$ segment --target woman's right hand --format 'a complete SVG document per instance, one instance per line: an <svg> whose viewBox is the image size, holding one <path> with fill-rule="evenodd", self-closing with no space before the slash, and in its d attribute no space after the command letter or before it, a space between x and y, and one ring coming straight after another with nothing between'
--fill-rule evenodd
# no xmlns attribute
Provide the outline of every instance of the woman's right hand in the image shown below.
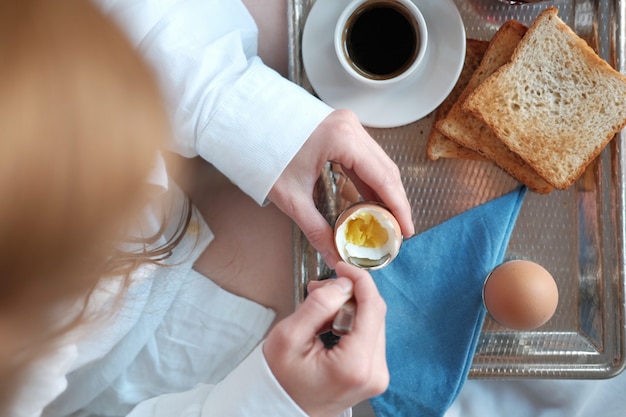
<svg viewBox="0 0 626 417"><path fill-rule="evenodd" d="M294 313L277 324L270 332L264 344L263 351L270 368L281 385L296 403L311 417L324 417L340 415L344 410L364 400L384 392L388 385L389 379L385 353L385 321L386 305L369 273L340 261L335 270L338 278L316 286ZM356 302L356 313L352 330L347 334L331 349L326 348L318 336L332 321L346 301L353 297Z"/></svg>

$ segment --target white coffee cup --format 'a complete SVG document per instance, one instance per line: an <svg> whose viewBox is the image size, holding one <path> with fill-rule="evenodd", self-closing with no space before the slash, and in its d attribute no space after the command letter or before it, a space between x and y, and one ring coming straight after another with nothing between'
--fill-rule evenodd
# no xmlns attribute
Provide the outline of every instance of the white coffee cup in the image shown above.
<svg viewBox="0 0 626 417"><path fill-rule="evenodd" d="M341 13L336 24L334 36L334 45L338 60L347 73L360 82L375 87L386 86L405 80L417 71L424 59L428 44L428 31L424 17L412 0L353 0Z"/></svg>

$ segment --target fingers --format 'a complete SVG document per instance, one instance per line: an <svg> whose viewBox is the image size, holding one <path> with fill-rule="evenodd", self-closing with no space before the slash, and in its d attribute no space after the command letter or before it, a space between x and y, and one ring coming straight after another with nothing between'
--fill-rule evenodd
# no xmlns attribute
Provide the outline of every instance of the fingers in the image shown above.
<svg viewBox="0 0 626 417"><path fill-rule="evenodd" d="M308 199L302 202L293 213L286 213L298 226L309 242L321 255L328 266L333 270L337 263L341 260L334 243L334 238L333 231L329 223L321 214L315 206L310 196Z"/></svg>
<svg viewBox="0 0 626 417"><path fill-rule="evenodd" d="M332 113L336 120L337 128L328 130L328 134L332 137L333 143L343 143L344 147L336 147L331 150L336 152L330 159L342 165L346 174L354 183L361 194L366 199L379 200L387 206L399 222L403 235L407 238L415 233L410 206L398 167L378 143L374 140L360 123L353 113L345 110L339 110Z"/></svg>
<svg viewBox="0 0 626 417"><path fill-rule="evenodd" d="M340 336L345 334L352 330L356 308L356 303L354 299L350 299L344 304L342 306L335 317L333 318L332 325L320 329L321 333L332 331L335 335ZM319 281L315 280L309 282L307 285L307 291L310 293L327 284L327 280Z"/></svg>
<svg viewBox="0 0 626 417"><path fill-rule="evenodd" d="M323 286L327 283L326 280L311 280L313 281L309 281L307 285L307 290L309 293Z"/></svg>
<svg viewBox="0 0 626 417"><path fill-rule="evenodd" d="M345 408L383 392L388 387L389 377L385 355L384 323L385 305L369 273L356 267L340 262L335 266L340 278L310 284L311 293L294 313L273 328L264 344L263 351L272 372L294 401L309 415L339 415ZM339 343L331 349L326 349L318 337L319 329L332 320L340 309L353 296L357 303L354 329L343 337Z"/></svg>
<svg viewBox="0 0 626 417"><path fill-rule="evenodd" d="M369 135L365 142L371 145L366 148L361 147L359 154L355 155L353 164L345 173L352 179L359 190L365 190L370 193L375 193L375 199L384 203L398 220L403 234L407 238L413 235L415 231L410 206L398 167ZM362 184L368 185L366 189ZM375 162L371 161L375 157Z"/></svg>
<svg viewBox="0 0 626 417"><path fill-rule="evenodd" d="M366 131L352 112L345 110L336 110L317 127L281 175L270 192L269 198L297 224L311 244L322 256L329 267L333 268L340 258L335 246L331 227L316 207L313 198L314 187L324 164L332 160L343 167L364 198L383 202L397 219L405 239L411 236L415 233L410 207L397 165L389 157L373 138Z"/></svg>
<svg viewBox="0 0 626 417"><path fill-rule="evenodd" d="M356 313L353 322L353 330L358 332L367 333L372 333L372 328L377 335L384 326L384 321L386 310L386 305L379 292L371 276L367 271L340 261L336 266L336 274L340 277L346 277L352 281L353 285L353 298L349 302L354 303L355 307L353 313ZM336 281L336 280L311 281L308 285L309 297L314 294L321 295L319 291L328 285L329 281Z"/></svg>
<svg viewBox="0 0 626 417"><path fill-rule="evenodd" d="M329 322L333 320L348 301L356 303L356 316L354 320L355 326L358 319L363 332L367 331L372 323L377 329L384 325L384 317L386 306L379 293L373 280L368 272L343 262L339 262L336 266L336 271L339 278L320 281L313 281L309 283L309 295L299 307L293 316L296 321L303 320L299 325L303 338L309 338L313 334L317 334ZM364 312L359 312L361 304Z"/></svg>
<svg viewBox="0 0 626 417"><path fill-rule="evenodd" d="M332 229L329 223L318 210L313 200L313 189L319 175L319 170L316 165L309 167L301 159L308 160L299 155L292 162L293 166L289 166L277 181L269 194L270 200L282 211L295 222L312 246L321 254L328 266L332 268L341 259L335 247ZM307 169L315 173L309 176L299 173L300 170L307 171ZM312 150L308 150L304 154L315 152Z"/></svg>
<svg viewBox="0 0 626 417"><path fill-rule="evenodd" d="M289 319L293 321L291 328L291 336L295 342L302 341L311 340L311 337L317 335L337 314L342 306L351 298L354 285L350 279L343 277L326 280L320 287L311 292L308 296Z"/></svg>
<svg viewBox="0 0 626 417"><path fill-rule="evenodd" d="M364 329L370 329L372 324L380 326L384 324L384 318L386 311L386 305L379 292L374 281L368 272L359 268L341 261L337 264L335 269L337 276L341 276L350 277L354 284L353 295L357 305L357 311L353 328L355 332Z"/></svg>
<svg viewBox="0 0 626 417"><path fill-rule="evenodd" d="M385 353L385 322L386 304L380 295L372 278L368 272L342 262L336 266L336 271L339 276L348 276L354 282L353 296L356 303L356 313L351 331L343 336L339 344L332 348L332 354L337 356L338 361L344 369L350 370L348 378L353 377L365 382L357 384L367 390L368 396L374 396L383 392L389 384L389 376Z"/></svg>

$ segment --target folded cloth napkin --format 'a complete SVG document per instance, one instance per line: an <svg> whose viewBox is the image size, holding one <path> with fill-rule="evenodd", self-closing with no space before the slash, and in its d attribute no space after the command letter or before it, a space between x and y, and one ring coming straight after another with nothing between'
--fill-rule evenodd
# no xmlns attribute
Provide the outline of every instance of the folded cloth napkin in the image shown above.
<svg viewBox="0 0 626 417"><path fill-rule="evenodd" d="M390 385L383 394L369 401L378 417L429 417L442 416L457 396L467 377L485 316L485 310L482 303L482 287L487 274L502 261L526 191L524 186L514 191L469 210L404 242L397 258L389 265L372 273L380 292L387 304L386 330L387 358L390 375Z"/></svg>

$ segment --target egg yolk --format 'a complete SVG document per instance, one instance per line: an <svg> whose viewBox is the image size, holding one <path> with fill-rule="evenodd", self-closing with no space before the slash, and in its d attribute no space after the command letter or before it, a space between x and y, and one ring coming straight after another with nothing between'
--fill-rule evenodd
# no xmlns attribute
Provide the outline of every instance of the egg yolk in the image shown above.
<svg viewBox="0 0 626 417"><path fill-rule="evenodd" d="M388 241L388 232L379 222L375 217L368 213L360 213L356 218L349 220L346 229L346 241L355 245L374 248L383 246Z"/></svg>

